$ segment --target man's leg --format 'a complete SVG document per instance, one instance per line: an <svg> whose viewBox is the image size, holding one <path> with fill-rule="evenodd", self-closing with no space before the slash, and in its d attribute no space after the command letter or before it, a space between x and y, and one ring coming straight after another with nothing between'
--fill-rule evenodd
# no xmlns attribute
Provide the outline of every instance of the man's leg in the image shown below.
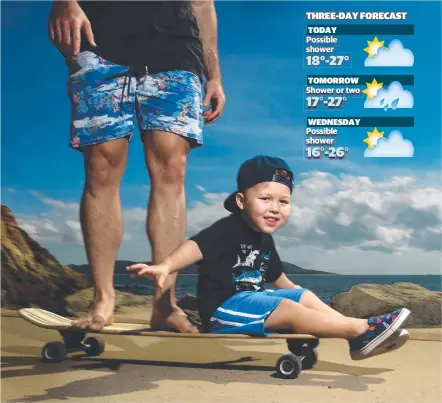
<svg viewBox="0 0 442 403"><path fill-rule="evenodd" d="M184 241L186 228L186 213L185 190L184 184L187 158L191 147L188 140L178 135L159 131L143 132L146 165L149 173L151 185L150 196L147 217L147 233L151 246L153 263L160 263ZM165 327L171 327L182 332L196 332L197 328L189 322L184 312L176 305L175 292L175 285L177 273L168 277L168 281L162 293L156 288L154 296L154 304L151 321L151 325L158 328Z"/></svg>
<svg viewBox="0 0 442 403"><path fill-rule="evenodd" d="M80 208L80 218L87 257L94 281L94 298L90 312L75 322L73 326L95 330L100 330L104 325L111 324L115 300L115 294L113 284L114 267L117 252L122 236L123 225L119 189L120 183L127 161L128 140L123 138L103 143L85 147L83 151L85 172L85 185Z"/></svg>

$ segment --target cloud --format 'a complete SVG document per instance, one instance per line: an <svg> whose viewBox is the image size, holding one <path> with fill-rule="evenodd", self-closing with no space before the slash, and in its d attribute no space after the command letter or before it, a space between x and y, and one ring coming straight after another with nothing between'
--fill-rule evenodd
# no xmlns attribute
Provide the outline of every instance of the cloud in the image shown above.
<svg viewBox="0 0 442 403"><path fill-rule="evenodd" d="M412 175L395 176L381 180L374 180L366 176L348 175L335 175L326 172L314 171L302 173L298 176L292 199L291 214L287 223L274 237L282 259L307 268L350 274L439 273L442 217L440 178L422 184ZM26 215L15 212L20 225L32 236L44 244L62 261L69 263L84 263L84 254L78 212L66 207L75 204L42 196L46 201L47 210L37 215ZM142 261L151 259L150 247L145 234L145 210L142 206L123 209L125 234L117 258ZM187 237L191 236L229 214L223 207L223 203L228 194L204 191L199 200L189 204L187 219Z"/></svg>
<svg viewBox="0 0 442 403"><path fill-rule="evenodd" d="M370 67L392 66L405 67L410 67L414 65L414 56L411 50L404 48L402 43L399 39L395 39L389 44L388 49L381 47L373 58L367 57L365 60L365 66Z"/></svg>
<svg viewBox="0 0 442 403"><path fill-rule="evenodd" d="M136 207L134 208L125 209L124 208L123 213L124 220L128 220L138 222L142 222L144 223L146 219L146 212L147 214L146 208L142 208Z"/></svg>
<svg viewBox="0 0 442 403"><path fill-rule="evenodd" d="M4 188L2 189L6 192L13 193L17 193L16 189L10 188Z"/></svg>
<svg viewBox="0 0 442 403"><path fill-rule="evenodd" d="M414 104L414 100L413 96L410 91L404 90L400 82L394 81L389 86L387 90L381 88L377 93L376 97L372 100L367 99L364 104L364 108L383 108L385 111L389 108L395 109L400 108L412 108Z"/></svg>
<svg viewBox="0 0 442 403"><path fill-rule="evenodd" d="M388 140L384 138L379 138L375 147L371 149L367 148L364 153L364 157L413 157L414 153L414 147L411 141L404 139L402 134L399 130L394 130L389 134Z"/></svg>
<svg viewBox="0 0 442 403"><path fill-rule="evenodd" d="M73 211L75 212L79 210L79 203L71 203L73 202L67 203L62 201L49 198L45 197L39 197L41 202L48 205L52 206L58 209L65 210ZM37 193L34 194L37 195Z"/></svg>
<svg viewBox="0 0 442 403"><path fill-rule="evenodd" d="M344 255L349 251L376 255L379 260L392 261L381 255L394 255L398 262L414 250L421 256L428 254L433 259L440 250L440 228L442 220L441 206L442 192L438 187L419 188L413 176L395 176L385 181L374 181L365 176L342 175L338 176L328 173L315 171L301 175L293 194L293 199L291 215L286 226L275 235L278 244L284 252L284 259L295 263L300 261L299 249L310 249L309 255L301 258L308 260L313 249L319 255L341 250ZM204 200L193 204L189 211L189 236L194 234L227 214L222 205L226 194L212 194L204 194ZM371 272L370 263L368 259L363 267L366 273ZM394 272L394 268L384 266L381 270ZM433 262L432 271L438 270Z"/></svg>
<svg viewBox="0 0 442 403"><path fill-rule="evenodd" d="M202 186L198 185L197 184L196 189L202 192L206 192L206 189Z"/></svg>
<svg viewBox="0 0 442 403"><path fill-rule="evenodd" d="M83 244L80 222L69 219L61 220L38 216L34 217L26 215L17 214L17 221L20 227L30 235L35 240L42 243L49 243L60 244L64 243L73 244Z"/></svg>
<svg viewBox="0 0 442 403"><path fill-rule="evenodd" d="M18 224L24 230L35 240L44 244L59 245L76 245L83 246L83 239L80 221L79 220L79 203L73 202L68 202L48 197L37 191L31 191L30 193L45 205L50 208L38 215L26 214L20 214L20 212L15 212ZM142 233L144 231L146 216L146 209L138 207L129 208L123 209L124 226L125 232L123 236L123 241L127 241L132 240L132 236L131 231L135 230Z"/></svg>

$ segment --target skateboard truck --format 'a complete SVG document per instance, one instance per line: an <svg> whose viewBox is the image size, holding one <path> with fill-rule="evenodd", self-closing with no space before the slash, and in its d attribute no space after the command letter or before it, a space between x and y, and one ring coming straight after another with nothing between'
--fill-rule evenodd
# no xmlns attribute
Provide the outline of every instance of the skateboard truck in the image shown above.
<svg viewBox="0 0 442 403"><path fill-rule="evenodd" d="M314 367L318 359L316 348L319 344L319 339L286 339L287 347L291 353L280 357L276 365L276 370L279 376L285 379L292 379L297 378L300 373L303 369L310 369Z"/></svg>
<svg viewBox="0 0 442 403"><path fill-rule="evenodd" d="M45 345L42 350L42 357L44 361L54 363L63 361L67 353L78 352L84 352L89 356L97 356L103 353L105 349L105 341L100 337L89 337L85 339L86 332L78 331L72 331L58 330L63 339L63 342L50 342Z"/></svg>

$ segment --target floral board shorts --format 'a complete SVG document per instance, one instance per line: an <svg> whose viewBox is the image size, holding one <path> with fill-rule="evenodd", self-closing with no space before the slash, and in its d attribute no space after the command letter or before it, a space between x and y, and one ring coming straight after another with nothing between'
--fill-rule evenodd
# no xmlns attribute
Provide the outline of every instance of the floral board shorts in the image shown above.
<svg viewBox="0 0 442 403"><path fill-rule="evenodd" d="M119 65L104 59L86 50L69 62L68 92L72 107L70 138L70 147L79 150L85 146L102 143L112 140L126 137L130 140L134 132L136 119L141 131L166 131L189 139L193 148L203 144L202 129L202 87L199 78L193 73L180 70L151 74L145 69L135 69L131 67Z"/></svg>

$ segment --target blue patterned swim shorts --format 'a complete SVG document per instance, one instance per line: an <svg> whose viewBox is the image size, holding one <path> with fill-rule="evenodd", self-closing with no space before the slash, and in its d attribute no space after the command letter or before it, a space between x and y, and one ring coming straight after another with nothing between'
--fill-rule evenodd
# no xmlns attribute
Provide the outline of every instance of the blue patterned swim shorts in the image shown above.
<svg viewBox="0 0 442 403"><path fill-rule="evenodd" d="M83 147L125 137L131 138L135 128L135 116L141 131L163 131L173 133L189 139L192 147L202 145L202 94L201 83L198 77L192 73L181 70L150 74L146 71L119 65L104 59L87 50L81 53L69 63L68 91L72 106L70 146L77 150Z"/></svg>

